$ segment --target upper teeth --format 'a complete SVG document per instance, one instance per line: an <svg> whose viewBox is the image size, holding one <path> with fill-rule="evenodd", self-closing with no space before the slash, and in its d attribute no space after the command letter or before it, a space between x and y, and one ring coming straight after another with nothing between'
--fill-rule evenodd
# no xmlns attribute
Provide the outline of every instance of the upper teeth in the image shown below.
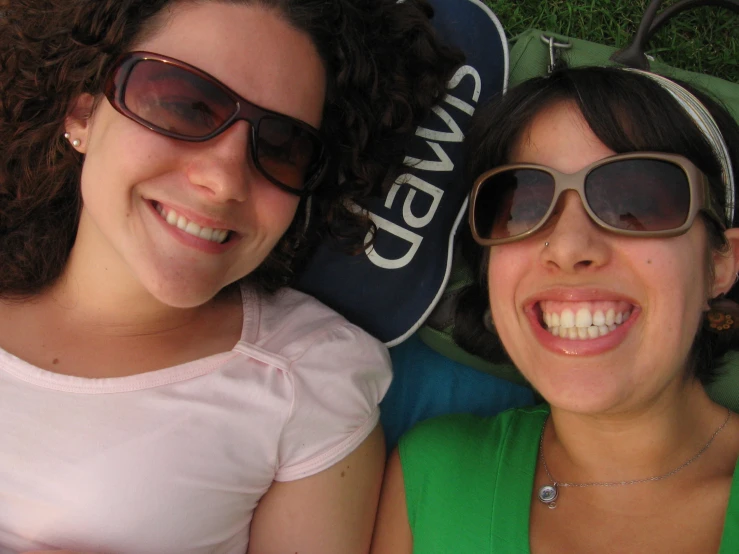
<svg viewBox="0 0 739 554"><path fill-rule="evenodd" d="M229 230L225 229L215 229L208 227L202 227L195 223L188 220L171 208L167 208L156 202L156 209L168 224L175 226L189 234L200 238L218 243L223 243L229 235Z"/></svg>
<svg viewBox="0 0 739 554"><path fill-rule="evenodd" d="M632 306L624 302L604 302L578 303L571 307L561 307L566 303L556 302L541 302L544 323L552 334L563 338L578 339L594 338L605 335L630 318Z"/></svg>

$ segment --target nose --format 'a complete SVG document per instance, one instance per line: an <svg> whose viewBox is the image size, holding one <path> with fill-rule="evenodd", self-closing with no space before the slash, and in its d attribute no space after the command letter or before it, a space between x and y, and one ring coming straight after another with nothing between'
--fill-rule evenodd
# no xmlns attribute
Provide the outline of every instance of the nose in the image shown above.
<svg viewBox="0 0 739 554"><path fill-rule="evenodd" d="M238 121L222 133L207 141L199 144L187 167L189 181L213 202L244 201L248 196L248 190L252 181L261 177L252 160L250 151L251 129L246 121Z"/></svg>
<svg viewBox="0 0 739 554"><path fill-rule="evenodd" d="M559 199L556 212L543 231L540 236L545 245L542 251L542 263L548 267L558 269L567 272L576 272L601 267L607 263L610 257L610 249L608 241L607 232L596 225L585 209L578 193L572 190L566 190Z"/></svg>

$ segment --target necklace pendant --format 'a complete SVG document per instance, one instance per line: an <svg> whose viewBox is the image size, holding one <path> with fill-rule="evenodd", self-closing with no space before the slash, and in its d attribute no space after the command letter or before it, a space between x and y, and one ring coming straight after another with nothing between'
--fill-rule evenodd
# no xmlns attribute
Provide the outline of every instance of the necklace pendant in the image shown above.
<svg viewBox="0 0 739 554"><path fill-rule="evenodd" d="M556 508L556 504L555 502L558 496L558 491L556 483L555 484L542 486L538 492L538 499L548 507L552 509Z"/></svg>

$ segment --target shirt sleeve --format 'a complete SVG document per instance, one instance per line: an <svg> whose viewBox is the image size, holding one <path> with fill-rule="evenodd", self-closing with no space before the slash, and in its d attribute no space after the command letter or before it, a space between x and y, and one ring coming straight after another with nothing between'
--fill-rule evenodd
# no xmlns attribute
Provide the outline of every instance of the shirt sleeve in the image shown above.
<svg viewBox="0 0 739 554"><path fill-rule="evenodd" d="M279 447L279 463L275 477L276 481L292 481L315 474L335 464L359 446L379 422L379 404L388 389L391 379L391 364L387 347L354 325L344 322L314 332L309 345L301 355L293 360L290 373L294 392L292 407L281 436Z"/></svg>

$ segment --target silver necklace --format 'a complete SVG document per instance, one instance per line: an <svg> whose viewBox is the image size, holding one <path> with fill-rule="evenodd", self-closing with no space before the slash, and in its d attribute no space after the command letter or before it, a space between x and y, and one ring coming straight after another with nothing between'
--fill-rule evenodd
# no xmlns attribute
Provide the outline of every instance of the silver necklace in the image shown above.
<svg viewBox="0 0 739 554"><path fill-rule="evenodd" d="M548 478L552 483L541 487L538 491L538 499L550 509L557 508L558 488L573 487L589 487L593 486L608 487L626 485L630 485L647 482L663 480L674 475L695 461L709 448L716 437L724 428L727 424L731 416L731 410L727 410L727 415L724 421L715 431L704 446L691 458L678 467L662 475L639 479L609 482L586 482L582 483L560 482L556 481L552 476L548 468L544 455L543 446L544 434L549 417L545 420L541 433L539 449L540 458L544 469Z"/></svg>

